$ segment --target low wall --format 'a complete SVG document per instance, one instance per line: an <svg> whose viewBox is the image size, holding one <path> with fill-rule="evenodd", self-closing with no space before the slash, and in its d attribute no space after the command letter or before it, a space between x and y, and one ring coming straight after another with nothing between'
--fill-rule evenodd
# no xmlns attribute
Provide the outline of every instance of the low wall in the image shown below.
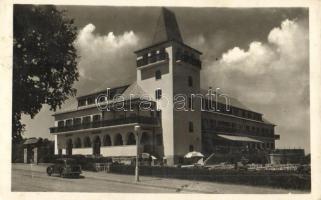
<svg viewBox="0 0 321 200"><path fill-rule="evenodd" d="M136 156L136 145L124 145L120 146L117 146L101 147L100 151L103 156L114 157L120 156L127 157Z"/></svg>
<svg viewBox="0 0 321 200"><path fill-rule="evenodd" d="M93 152L92 148L73 148L72 150L72 154L75 155L92 155L93 153Z"/></svg>
<svg viewBox="0 0 321 200"><path fill-rule="evenodd" d="M228 170L211 170L200 168L184 168L149 166L140 166L140 174L143 175L160 177L169 178L173 178L195 180L208 181L229 183L247 185L261 186L265 186L277 188L295 189L304 190L311 190L311 176L307 174L299 174L295 172L258 171L256 172L250 171ZM128 174L134 175L135 171L135 166L117 165L113 165L109 167L111 173Z"/></svg>

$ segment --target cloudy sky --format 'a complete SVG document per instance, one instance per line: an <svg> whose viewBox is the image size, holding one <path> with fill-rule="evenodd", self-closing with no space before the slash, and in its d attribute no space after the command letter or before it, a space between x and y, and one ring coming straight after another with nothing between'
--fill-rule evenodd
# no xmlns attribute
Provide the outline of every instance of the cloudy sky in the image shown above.
<svg viewBox="0 0 321 200"><path fill-rule="evenodd" d="M309 43L308 10L299 8L245 8L241 9L223 8L170 8L175 13L185 43L203 52L203 68L201 72L201 84L203 88L218 87L224 92L231 96L236 97L249 107L257 111L264 113L264 117L277 125L276 132L282 139L276 143L278 148L305 148L308 153L310 149L309 118ZM79 63L80 81L75 84L79 95L108 87L127 84L136 80L135 56L133 52L149 44L155 31L156 23L160 13L160 8L132 7L125 7L63 6L58 8L66 11L68 17L74 18L79 30L77 39L75 43L79 56ZM54 122L48 107L44 106L41 112L32 120L27 116L23 116L23 122L27 125L24 137L51 137L48 128L53 126ZM70 100L64 105L64 109L75 107L75 100Z"/></svg>

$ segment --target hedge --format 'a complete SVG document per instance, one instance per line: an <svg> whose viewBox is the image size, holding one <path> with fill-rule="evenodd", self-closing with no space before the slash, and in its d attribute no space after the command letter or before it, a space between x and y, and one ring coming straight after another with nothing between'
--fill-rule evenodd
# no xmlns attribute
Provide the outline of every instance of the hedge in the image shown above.
<svg viewBox="0 0 321 200"><path fill-rule="evenodd" d="M140 166L139 170L141 175L152 176L167 178L173 178L206 181L239 184L261 186L265 186L277 188L307 190L311 190L311 179L310 175L306 174L298 174L297 172L293 172L287 171L288 172L272 171L251 171L229 170L224 170L218 169L212 170L201 168L183 168L151 166ZM135 166L127 165L110 165L110 172L113 173L125 174L134 175L135 171Z"/></svg>

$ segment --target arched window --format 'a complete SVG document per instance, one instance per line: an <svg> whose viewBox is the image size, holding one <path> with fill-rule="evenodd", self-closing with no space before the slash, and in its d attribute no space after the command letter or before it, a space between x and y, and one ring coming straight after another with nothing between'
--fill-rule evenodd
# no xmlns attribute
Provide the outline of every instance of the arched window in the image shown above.
<svg viewBox="0 0 321 200"><path fill-rule="evenodd" d="M123 145L123 142L121 134L118 133L115 138L115 143L114 141L115 146L119 145Z"/></svg>
<svg viewBox="0 0 321 200"><path fill-rule="evenodd" d="M188 85L189 87L193 87L193 80L192 76L188 76Z"/></svg>
<svg viewBox="0 0 321 200"><path fill-rule="evenodd" d="M135 135L131 132L130 134L129 132L127 143L127 145L135 145L136 144L136 140Z"/></svg>
<svg viewBox="0 0 321 200"><path fill-rule="evenodd" d="M105 135L103 139L103 146L111 146L112 145L110 136L109 135Z"/></svg>
<svg viewBox="0 0 321 200"><path fill-rule="evenodd" d="M96 136L94 140L93 141L93 155L100 155L100 153L101 141L99 136Z"/></svg>
<svg viewBox="0 0 321 200"><path fill-rule="evenodd" d="M189 145L189 150L190 152L194 151L194 146L193 145Z"/></svg>
<svg viewBox="0 0 321 200"><path fill-rule="evenodd" d="M88 136L84 138L84 147L91 147L91 141L89 137Z"/></svg>
<svg viewBox="0 0 321 200"><path fill-rule="evenodd" d="M161 79L161 77L162 75L160 70L156 70L155 74L155 78L156 80Z"/></svg>
<svg viewBox="0 0 321 200"><path fill-rule="evenodd" d="M75 143L75 148L81 148L81 140L78 136L78 138L76 138Z"/></svg>

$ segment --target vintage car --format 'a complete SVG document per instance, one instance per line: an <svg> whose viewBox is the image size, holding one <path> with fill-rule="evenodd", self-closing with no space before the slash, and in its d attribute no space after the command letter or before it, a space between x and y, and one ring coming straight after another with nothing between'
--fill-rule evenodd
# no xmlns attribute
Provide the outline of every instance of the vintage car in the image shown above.
<svg viewBox="0 0 321 200"><path fill-rule="evenodd" d="M61 176L61 177L72 176L77 177L82 173L81 168L81 166L74 161L76 160L69 158L62 158L55 160L54 164L47 167L47 173L50 177L53 174L57 174Z"/></svg>

